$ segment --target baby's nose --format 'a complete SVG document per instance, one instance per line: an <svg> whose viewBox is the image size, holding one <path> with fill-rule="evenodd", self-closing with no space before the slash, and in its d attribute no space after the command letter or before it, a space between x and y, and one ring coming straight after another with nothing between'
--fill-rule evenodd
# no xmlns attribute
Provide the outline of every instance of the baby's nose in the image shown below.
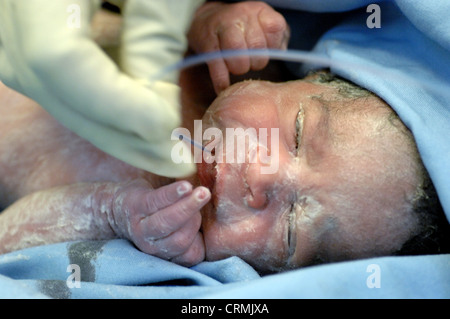
<svg viewBox="0 0 450 319"><path fill-rule="evenodd" d="M279 174L278 170L269 174L264 170L270 163L267 162L268 158L264 156L258 156L262 154L257 154L256 158L253 158L248 165L245 175L246 186L248 191L245 198L245 204L249 207L256 209L263 209L266 207L275 182L279 178Z"/></svg>

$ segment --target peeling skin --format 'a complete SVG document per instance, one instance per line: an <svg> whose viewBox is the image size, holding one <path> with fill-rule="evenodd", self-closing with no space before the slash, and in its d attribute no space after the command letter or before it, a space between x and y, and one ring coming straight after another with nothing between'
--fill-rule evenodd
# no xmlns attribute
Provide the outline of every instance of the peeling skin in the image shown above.
<svg viewBox="0 0 450 319"><path fill-rule="evenodd" d="M93 204L93 197L100 185L90 185L86 187L80 184L61 188L57 190L53 189L36 192L21 199L15 204L14 209L6 209L0 216L0 235L1 242L0 253L18 250L23 248L76 239L103 239L116 237L109 227L104 227L109 223L108 219L110 210L98 209ZM40 214L33 214L29 212L40 212ZM72 215L79 212L78 216ZM78 201L81 197L84 201Z"/></svg>
<svg viewBox="0 0 450 319"><path fill-rule="evenodd" d="M406 194L414 194L419 183L415 164L411 164L415 151L413 147L409 148L402 133L391 127L386 129L388 106L375 97L364 99L360 112L354 104L348 107L338 101L334 104L324 105L318 97L325 99L329 94L335 94L334 88L297 81L280 84L258 81L235 84L223 93L211 106L204 119L205 125L222 128L235 127L280 128L280 169L273 175L259 174L259 168L265 163L218 164L214 191L215 203L206 207L203 212L203 231L207 252L207 259L214 260L237 254L260 271L277 271L299 267L320 261L325 262L389 254L397 249L416 229L416 219L411 216ZM288 246L290 232L295 234L295 242ZM296 134L299 130L303 132L296 141ZM296 208L294 214L289 211L292 206ZM297 143L299 151L294 151Z"/></svg>
<svg viewBox="0 0 450 319"><path fill-rule="evenodd" d="M117 238L125 238L134 241L136 235L131 226L133 219L130 212L132 202L140 199L139 194L143 190L148 191L147 183L139 181L116 183L79 183L35 192L22 198L9 208L3 211L0 217L0 254L29 247L73 240L101 240Z"/></svg>
<svg viewBox="0 0 450 319"><path fill-rule="evenodd" d="M347 109L346 105L330 103L328 119L324 107L316 97L326 98L336 89L301 81L275 83L260 81L248 81L233 85L217 98L203 118L203 129L210 127L268 128L279 128L279 170L273 174L260 174L260 168L267 164L258 157L255 163L249 163L254 154L247 154L247 163L215 163L210 174L216 174L211 200L202 211L202 231L208 261L238 255L262 272L283 270L306 266L318 260L325 262L390 254L415 232L416 222L410 215L408 198L413 198L418 184L417 171L413 162L414 154L402 134L384 125L387 106L375 98L365 99L360 113L359 108ZM135 169L108 156L63 128L35 103L0 86L0 151L1 204L5 207L14 204L0 215L0 252L68 240L126 238L134 240L140 236L132 231L128 206L136 197L136 191L124 192L132 181L142 179L155 189L174 181ZM296 150L296 130L303 126L299 149ZM262 150L261 144L251 141L248 151ZM188 180L195 186L199 185L200 175ZM303 112L298 123L299 105Z"/></svg>

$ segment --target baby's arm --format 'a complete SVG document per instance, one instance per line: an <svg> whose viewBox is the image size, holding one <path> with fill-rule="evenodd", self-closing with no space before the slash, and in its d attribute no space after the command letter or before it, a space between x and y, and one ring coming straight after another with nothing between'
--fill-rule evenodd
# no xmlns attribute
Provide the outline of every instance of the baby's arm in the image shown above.
<svg viewBox="0 0 450 319"><path fill-rule="evenodd" d="M177 182L154 190L143 180L123 183L81 183L40 191L22 198L0 214L0 253L41 245L74 240L98 240L118 238L127 238L144 252L188 266L201 262L204 258L205 250L202 236L199 230L201 222L200 209L210 198L210 192L202 186L193 190L191 184L185 181Z"/></svg>
<svg viewBox="0 0 450 319"><path fill-rule="evenodd" d="M199 8L194 17L188 36L190 48L196 53L205 53L223 50L268 49L287 49L290 33L289 28L283 16L265 3L257 1L247 1L238 3L230 4L218 2L209 2ZM208 62L209 71L216 92L218 93L230 85L229 73L236 75L246 74L249 70L262 70L268 63L268 57L253 57L243 56L223 60L218 59Z"/></svg>

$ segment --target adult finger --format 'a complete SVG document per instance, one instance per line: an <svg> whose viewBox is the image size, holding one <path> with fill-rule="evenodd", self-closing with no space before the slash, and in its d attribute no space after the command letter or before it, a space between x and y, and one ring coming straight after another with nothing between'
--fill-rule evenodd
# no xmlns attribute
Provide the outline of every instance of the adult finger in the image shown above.
<svg viewBox="0 0 450 319"><path fill-rule="evenodd" d="M230 77L228 68L226 62L221 58L217 58L219 59L212 60L207 63L211 80L216 94L218 94L229 86L230 86Z"/></svg>
<svg viewBox="0 0 450 319"><path fill-rule="evenodd" d="M267 49L267 43L265 35L259 23L258 19L253 18L249 21L245 35L248 49ZM250 56L250 68L255 71L263 69L267 65L269 60L268 57L260 56Z"/></svg>
<svg viewBox="0 0 450 319"><path fill-rule="evenodd" d="M237 22L219 31L218 36L221 50L244 50L248 49L245 37L245 27L244 23ZM246 74L250 69L250 60L248 56L242 56L226 58L225 61L226 64L230 73L237 75Z"/></svg>
<svg viewBox="0 0 450 319"><path fill-rule="evenodd" d="M286 49L289 40L290 32L289 27L285 19L280 13L276 12L269 8L265 8L260 11L258 17L259 23L265 35L268 48L281 49Z"/></svg>

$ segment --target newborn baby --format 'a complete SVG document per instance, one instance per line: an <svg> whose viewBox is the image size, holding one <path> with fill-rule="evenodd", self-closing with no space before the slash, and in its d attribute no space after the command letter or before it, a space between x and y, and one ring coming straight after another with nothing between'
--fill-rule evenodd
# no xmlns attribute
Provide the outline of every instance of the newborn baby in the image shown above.
<svg viewBox="0 0 450 319"><path fill-rule="evenodd" d="M206 125L223 129L231 127L252 127L279 128L279 170L273 174L261 174L262 162L238 164L219 163L213 168L204 163L199 171L200 180L212 189L212 200L204 208L202 229L208 259L217 259L232 255L238 255L259 268L274 270L298 267L320 262L367 257L394 253L420 229L418 217L413 213L414 204L421 197L424 172L411 136L392 110L381 100L368 92L336 79L328 80L326 74L318 74L299 81L276 83L252 81L236 84L220 95L208 110L202 122Z"/></svg>
<svg viewBox="0 0 450 319"><path fill-rule="evenodd" d="M131 241L144 252L188 266L206 260L215 260L231 256L239 256L260 271L279 271L317 263L393 254L423 229L422 221L414 211L415 206L424 197L425 173L411 135L389 106L373 94L329 74L319 72L301 80L287 82L249 81L239 82L229 87L228 71L238 74L265 66L266 61L241 60L210 62L209 67L214 86L211 91L221 92L205 113L211 95L204 92L207 88L197 77L194 81L185 72L180 83L185 89L183 99L183 126L193 132L193 120L202 118L203 130L215 128L224 133L223 142L212 149L216 162L203 161L198 164L198 174L187 179L176 181L136 169L107 155L61 126L36 103L2 86L0 92L0 203L5 209L0 216L0 253L32 246L71 240L125 238ZM231 41L204 41L225 45L214 48L203 47L195 42L219 35L213 30L221 30L223 38L235 37L234 24L223 27L219 23L230 20L215 19L216 14L257 14L260 28L272 41L269 47L285 47L286 26L272 10L276 20L268 29L264 27L269 8L264 4L259 10L246 11L238 7L237 13L224 11L221 4L212 3L199 10L189 37L193 49L203 51L227 47ZM226 128L266 129L270 160L277 160L277 169L269 174L261 173L264 166L270 165L263 156L251 156L249 147L243 149L245 161L241 162L221 160L219 150L230 142L226 137ZM196 28L195 21L207 20L212 29L202 38L199 34L206 29ZM251 6L256 4L251 2L239 5Z"/></svg>
<svg viewBox="0 0 450 319"><path fill-rule="evenodd" d="M146 183L139 182L128 185L73 185L40 193L22 200L11 207L0 218L0 229L4 229L0 251L4 252L23 247L73 238L98 238L116 236L131 238L143 251L184 264L196 263L204 259L204 246L199 229L201 219L199 209L209 200L210 192L202 186L192 192L192 184L183 182L164 187L174 181L136 170L102 153L62 128L34 103L2 87L0 104L4 109L2 120L2 158L0 162L1 182L1 204L6 207L27 194L48 188L80 182L103 181L126 181L142 178ZM225 4L217 3L207 3L198 10L189 33L190 49L200 53L225 49L265 48L286 49L289 31L284 18L267 4L260 2ZM219 92L229 84L229 73L240 74L264 68L268 62L267 58L241 58L210 61L209 67L215 90ZM92 22L94 38L112 57L116 57L115 46L120 40L120 15L102 12ZM145 207L127 207L128 201L112 204L111 197L117 197L121 191L139 198ZM182 111L188 114L184 119L189 128L195 105L209 105L209 101L193 101L191 95L184 104L192 106ZM104 214L94 217L95 224L105 221L113 228L105 233L103 225L97 227L90 224L91 217L85 207L95 210L100 207ZM203 87L193 87L198 80L183 82L185 91L205 92ZM58 198L62 198L70 214L62 207L51 208ZM141 211L142 216L128 215L130 211ZM47 201L45 209L34 200ZM84 202L77 199L84 196L88 196ZM67 222L73 226L62 227ZM207 93L201 99L212 94Z"/></svg>
<svg viewBox="0 0 450 319"><path fill-rule="evenodd" d="M279 129L279 169L273 174L260 174L261 161L238 163L199 163L198 175L183 181L173 181L131 167L103 153L61 126L35 103L3 87L1 97L1 160L2 204L11 206L0 215L0 246L3 252L31 246L69 240L90 239L127 238L145 252L191 266L205 258L211 261L236 254L261 271L283 270L317 263L390 254L400 249L407 240L420 231L419 219L413 212L414 203L420 196L424 173L410 134L388 106L376 96L339 80L327 80L328 75L319 73L302 80L279 83L260 81L238 82L222 92L203 116L203 128L214 127L221 129L243 127ZM185 115L186 127L192 126L192 119Z"/></svg>

